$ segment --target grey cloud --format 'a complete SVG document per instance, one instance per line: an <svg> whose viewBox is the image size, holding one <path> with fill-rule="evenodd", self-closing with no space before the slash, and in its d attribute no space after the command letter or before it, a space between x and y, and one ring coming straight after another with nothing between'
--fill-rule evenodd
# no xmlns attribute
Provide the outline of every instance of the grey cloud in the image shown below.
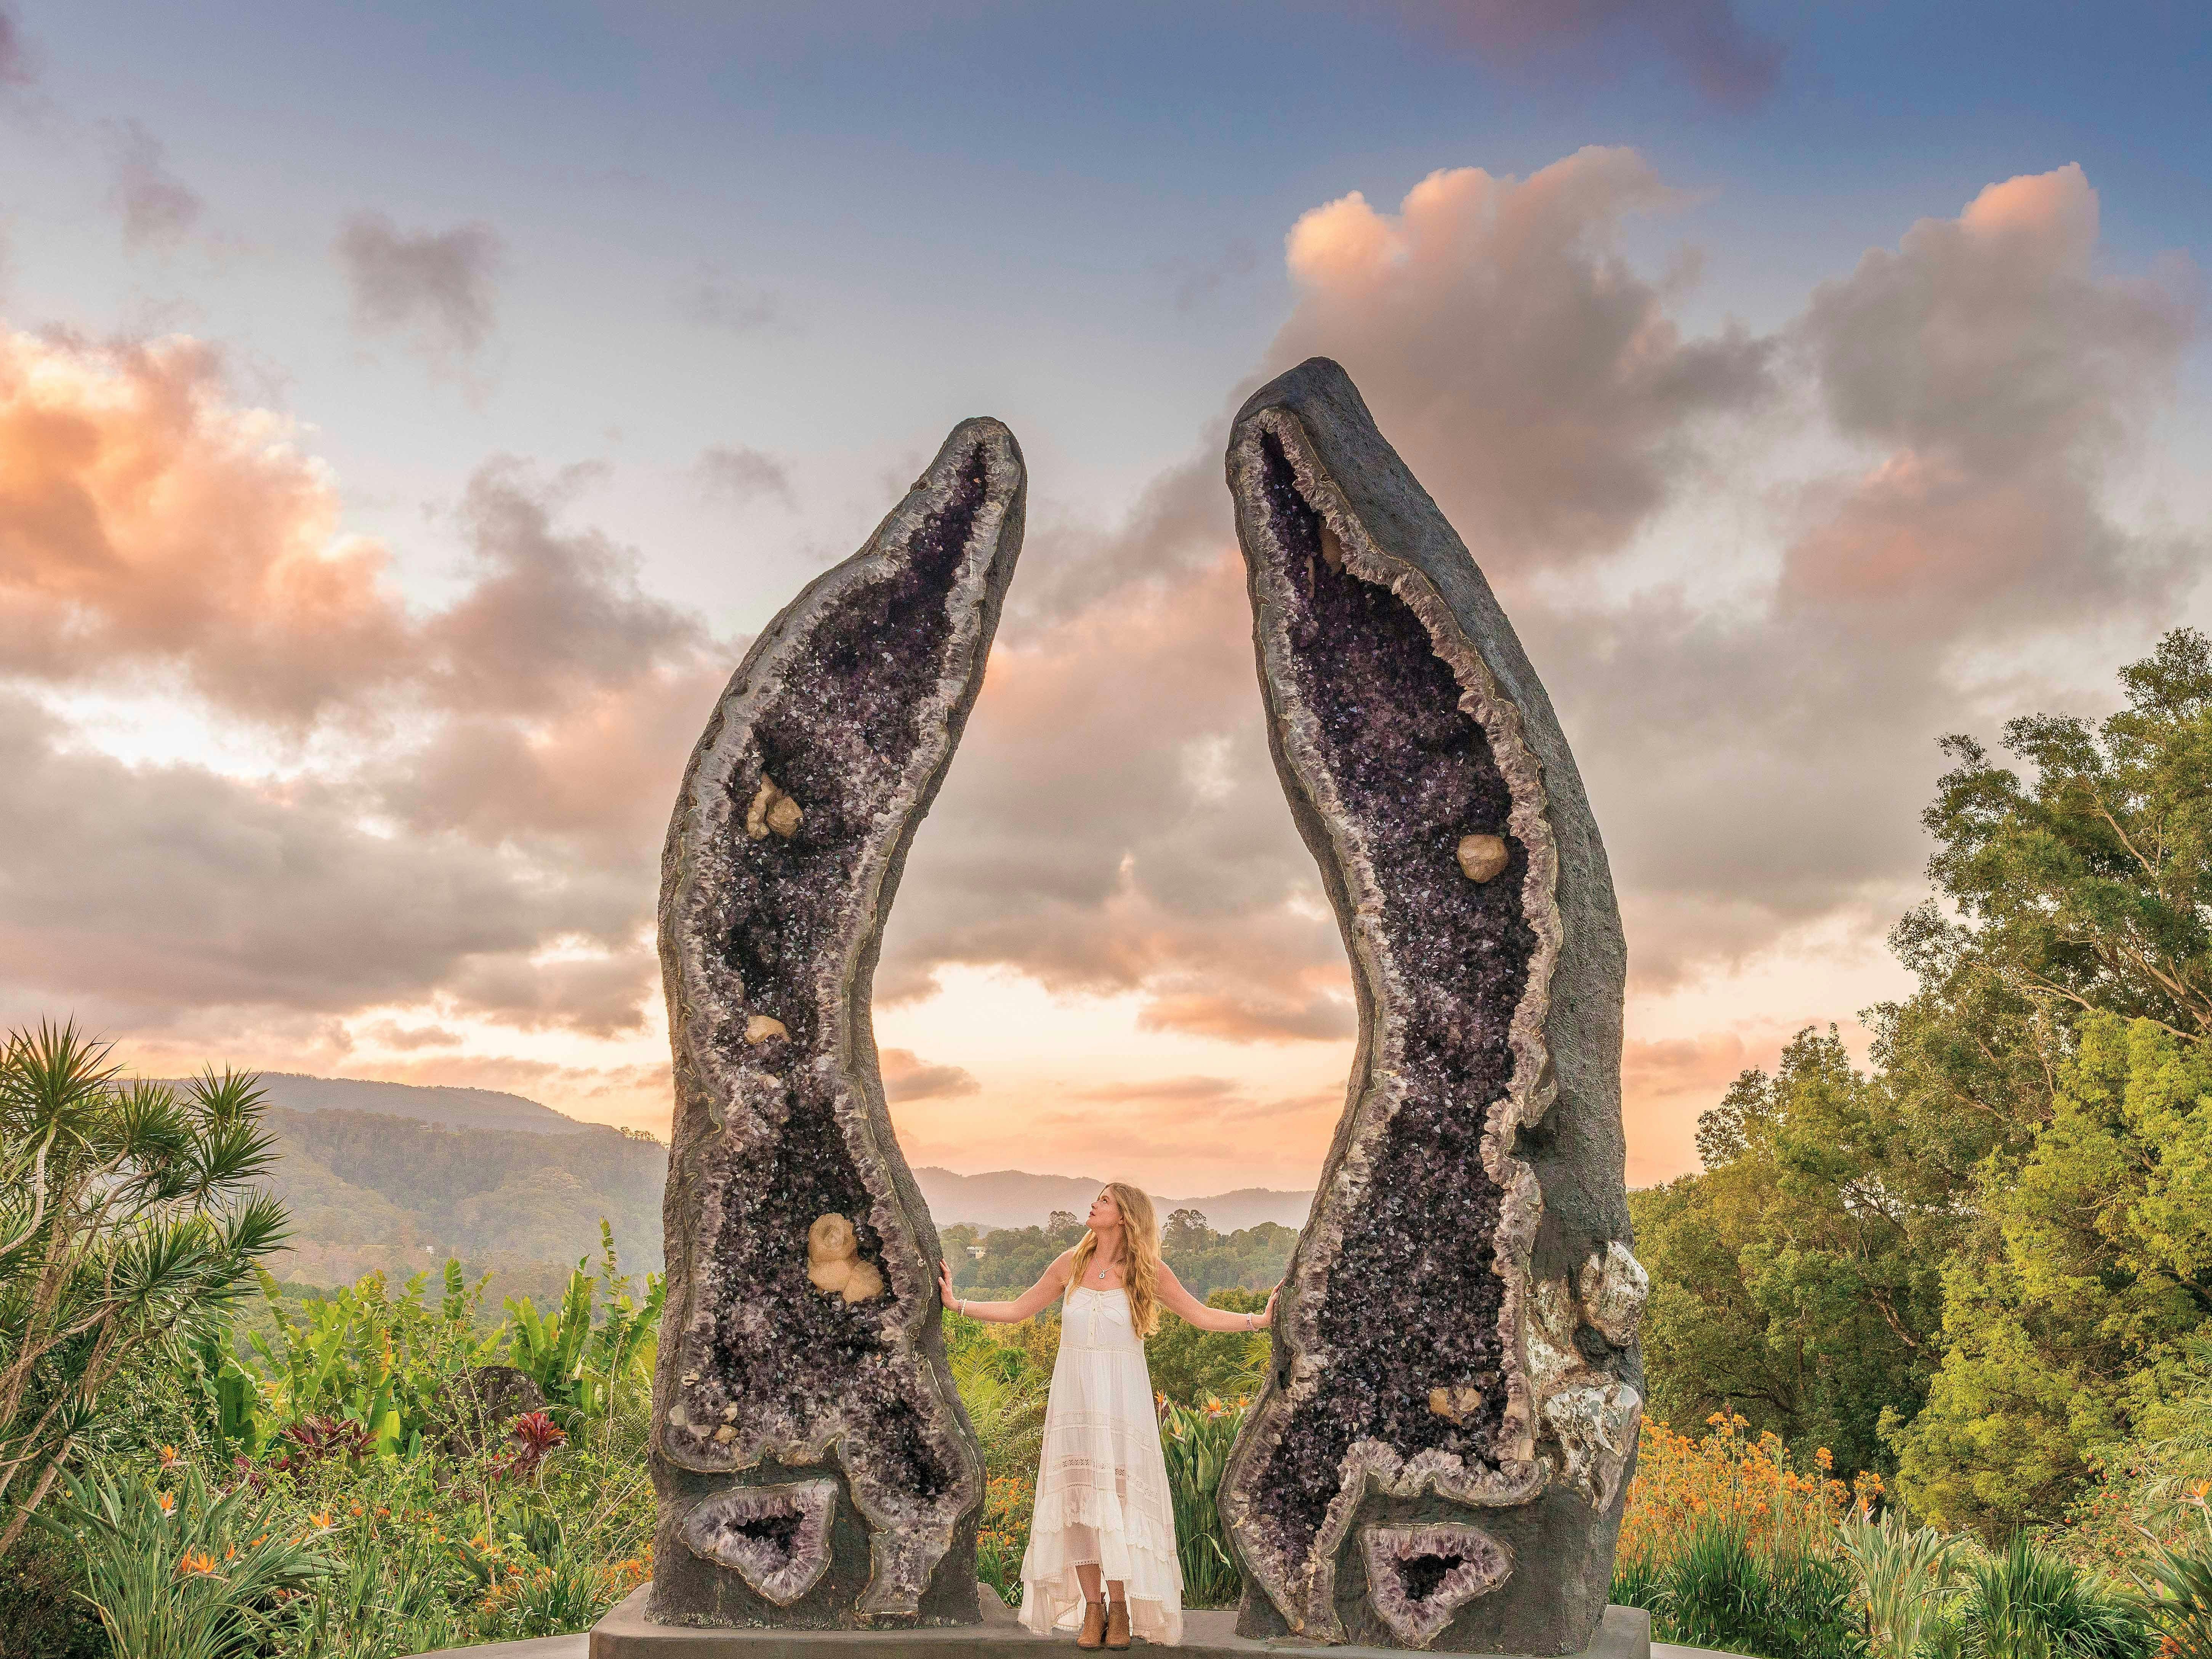
<svg viewBox="0 0 2212 1659"><path fill-rule="evenodd" d="M780 295L737 283L712 264L703 264L676 287L674 301L678 316L695 325L742 334L782 329L787 327Z"/></svg>
<svg viewBox="0 0 2212 1659"><path fill-rule="evenodd" d="M454 836L379 836L362 828L357 804L326 787L258 787L188 765L132 768L102 755L65 749L67 729L29 698L9 695L0 708L0 836L9 854L0 873L0 957L52 994L161 1007L251 1005L336 1012L418 993L477 959L526 953L567 923L572 898L556 873L525 871Z"/></svg>
<svg viewBox="0 0 2212 1659"><path fill-rule="evenodd" d="M1146 1023L1245 1040L1342 1036L1350 1028L1346 967L1310 860L1297 840L1264 748L1239 565L1218 544L1214 561L1194 576L1124 585L1011 645L1005 632L958 760L916 841L885 941L878 995L892 1000L923 994L943 963L1012 963L1061 992L1142 993Z"/></svg>
<svg viewBox="0 0 2212 1659"><path fill-rule="evenodd" d="M387 216L372 211L356 215L345 223L334 250L349 286L356 326L365 333L403 336L435 363L473 357L489 340L495 325L495 279L505 253L502 240L489 225L474 222L440 232L402 233Z"/></svg>
<svg viewBox="0 0 2212 1659"><path fill-rule="evenodd" d="M694 471L705 490L743 503L773 495L788 507L796 505L787 466L775 458L752 448L737 446L712 446L703 449L694 465Z"/></svg>
<svg viewBox="0 0 2212 1659"><path fill-rule="evenodd" d="M439 988L464 1012L478 1013L521 1030L562 1029L602 1038L633 1032L643 1027L647 1000L654 994L657 963L650 948L633 939L629 945L601 956L534 960L518 954L473 957L439 981ZM647 921L642 904L634 908L627 931L634 935Z"/></svg>
<svg viewBox="0 0 2212 1659"><path fill-rule="evenodd" d="M880 1049L879 1060L886 1098L890 1103L900 1104L971 1095L980 1092L981 1084L970 1073L957 1066L927 1063L908 1049L892 1048Z"/></svg>
<svg viewBox="0 0 2212 1659"><path fill-rule="evenodd" d="M11 7L0 6L0 91L10 87L27 87L35 83L36 73L30 50Z"/></svg>
<svg viewBox="0 0 2212 1659"><path fill-rule="evenodd" d="M2164 398L2196 329L2194 307L2185 296L2155 283L2096 274L2098 203L2078 165L1990 186L1957 219L1920 221L1891 249L1871 250L1849 277L1820 284L1794 333L1838 432L1885 448L1879 465L1858 477L1823 481L1807 494L1804 528L1788 554L1782 592L1791 607L1885 612L1899 625L1936 636L2032 629L2064 606L2162 617L2200 550L2185 539L2129 534L2104 509L2103 477Z"/></svg>
<svg viewBox="0 0 2212 1659"><path fill-rule="evenodd" d="M198 348L114 348L0 337L0 358L27 370L0 380L40 396L1 399L0 670L25 679L138 688L174 674L213 715L296 735L335 726L352 740L325 769L292 785L251 786L195 769L131 769L64 751L69 738L49 717L26 717L5 780L33 790L4 808L13 866L0 920L15 961L37 962L53 991L152 1012L266 1006L331 1011L442 995L464 1013L592 1031L634 1029L649 986L652 872L672 786L728 664L700 622L641 591L633 556L601 534L559 523L577 475L544 477L510 460L482 468L461 502L476 580L442 611L411 615L386 587L381 548L331 538L338 508L328 482L294 451L243 441L209 355Z"/></svg>
<svg viewBox="0 0 2212 1659"><path fill-rule="evenodd" d="M1686 338L1669 313L1668 284L1636 271L1610 246L1621 218L1668 205L1674 195L1633 150L1589 148L1520 180L1468 168L1431 173L1388 216L1354 195L1305 215L1290 236L1289 258L1302 297L1267 356L1271 373L1318 353L1342 362L1373 407L1392 410L1391 437L1486 568L1506 574L1613 552L1666 503L1695 458L1703 423L1759 410L1772 395L1774 344L1732 325L1705 338Z"/></svg>
<svg viewBox="0 0 2212 1659"><path fill-rule="evenodd" d="M2000 185L1959 221L1931 222L1818 295L1782 344L1729 332L1689 339L1672 319L1670 289L1606 250L1607 225L1664 189L1635 156L1589 151L1523 182L1437 174L1389 222L1356 202L1308 216L1291 249L1305 294L1267 360L1272 367L1323 350L1347 362L1389 436L1466 533L1506 601L1574 738L1622 887L1638 989L1652 991L1751 957L1815 922L1875 939L1922 890L1919 813L1942 765L1931 739L1963 717L1956 653L2136 619L2147 636L2174 611L2202 548L2124 534L2106 517L2099 479L2169 380L2189 328L2162 289L2089 272L2081 204L2067 179ZM1342 952L1271 772L1258 724L1246 615L1214 457L1205 453L1166 471L1123 527L1032 532L1035 546L961 759L920 840L885 955L885 994L914 995L938 962L1010 962L1062 989L1140 993L1147 1024L1270 1040L1336 1036L1347 1027ZM1757 506L1780 570L1746 576L1723 601L1657 586L1607 599L1601 586L1543 578L1547 566L1592 569L1713 478L1706 434L1742 451L1782 392L1831 416L1847 441L1895 446L1863 475L1814 480ZM1920 550L1886 587L1868 548ZM1932 365L1915 340L1932 329L1944 337Z"/></svg>
<svg viewBox="0 0 2212 1659"><path fill-rule="evenodd" d="M1707 100L1726 108L1742 109L1761 105L1775 88L1784 56L1783 46L1749 27L1730 0L1396 0L1397 9L1417 26L1463 43L1480 52L1515 63L1589 45L1618 44L1632 51L1649 43L1666 55Z"/></svg>
<svg viewBox="0 0 2212 1659"><path fill-rule="evenodd" d="M447 705L465 709L544 713L605 688L627 684L672 660L687 659L707 641L700 620L645 593L636 581L637 556L595 530L560 532L553 516L589 472L573 472L545 480L520 461L502 458L479 467L465 489L459 514L477 563L478 577L465 595L429 623L424 632Z"/></svg>
<svg viewBox="0 0 2212 1659"><path fill-rule="evenodd" d="M122 216L125 243L132 247L168 247L182 240L197 226L204 207L201 198L167 168L164 147L136 120L127 123L118 135L115 148L115 179L111 197Z"/></svg>

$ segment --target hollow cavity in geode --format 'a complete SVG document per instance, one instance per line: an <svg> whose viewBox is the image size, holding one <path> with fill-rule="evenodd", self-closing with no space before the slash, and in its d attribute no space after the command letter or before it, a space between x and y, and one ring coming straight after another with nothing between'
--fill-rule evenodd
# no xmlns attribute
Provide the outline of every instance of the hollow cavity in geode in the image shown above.
<svg viewBox="0 0 2212 1659"><path fill-rule="evenodd" d="M836 1483L828 1479L781 1485L737 1488L694 1506L681 1526L684 1542L696 1555L735 1571L762 1595L777 1607L788 1607L811 1591L830 1564L830 1531L837 1498Z"/></svg>
<svg viewBox="0 0 2212 1659"><path fill-rule="evenodd" d="M1433 1523L1405 1527L1367 1526L1360 1533L1370 1603L1395 1636L1410 1648L1426 1648L1447 1627L1462 1606L1501 1585L1512 1572L1512 1557L1506 1547L1480 1527L1458 1523Z"/></svg>
<svg viewBox="0 0 2212 1659"><path fill-rule="evenodd" d="M870 983L882 928L910 840L942 777L980 684L1003 592L1020 545L1024 481L1018 447L995 421L957 427L929 469L860 553L817 580L763 630L720 700L687 774L665 857L660 938L678 1097L667 1211L670 1279L655 1446L676 1470L738 1478L767 1460L787 1470L834 1464L868 1534L871 1578L857 1605L834 1616L863 1623L916 1617L932 1583L973 1619L973 1562L946 1560L957 1535L969 1551L983 1473L935 1331L937 1239L888 1121L869 1020ZM671 1604L690 1589L656 1588L653 1617L701 1623L730 1616L724 1605ZM664 1526L684 1511L697 1483L663 1481ZM831 1217L842 1218L834 1271L809 1236Z"/></svg>
<svg viewBox="0 0 2212 1659"><path fill-rule="evenodd" d="M1522 911L1527 851L1511 834L1512 795L1482 726L1462 708L1461 688L1419 617L1389 588L1326 554L1321 518L1304 496L1279 438L1260 437L1263 509L1282 579L1278 702L1297 720L1304 763L1328 796L1342 848L1358 866L1355 902L1372 897L1390 1024L1375 1067L1395 1079L1389 1118L1367 1144L1358 1213L1344 1217L1313 1333L1327 1359L1281 1429L1249 1501L1274 1535L1265 1542L1293 1578L1344 1493L1345 1458L1357 1441L1377 1441L1404 1460L1431 1449L1495 1468L1506 1403L1507 1352L1500 1325L1507 1285L1494 1267L1501 1194L1481 1155L1489 1106L1504 1095L1516 1062L1509 1036L1536 939ZM1470 834L1499 837L1510 851L1505 870L1494 880L1470 882L1459 862L1459 844ZM1455 1407L1449 1415L1431 1407L1437 1389Z"/></svg>

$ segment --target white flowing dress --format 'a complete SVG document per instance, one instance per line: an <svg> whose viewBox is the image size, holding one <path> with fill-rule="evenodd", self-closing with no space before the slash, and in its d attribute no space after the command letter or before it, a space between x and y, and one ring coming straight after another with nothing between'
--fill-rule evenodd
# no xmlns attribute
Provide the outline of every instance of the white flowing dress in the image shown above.
<svg viewBox="0 0 2212 1659"><path fill-rule="evenodd" d="M1123 1583L1134 1636L1168 1646L1182 1641L1182 1584L1170 1490L1143 1340L1135 1332L1127 1291L1077 1286L1064 1295L1060 1345L1048 1396L1033 1520L1022 1568L1022 1623L1035 1634L1077 1628L1085 1610L1077 1565L1097 1563L1102 1579Z"/></svg>

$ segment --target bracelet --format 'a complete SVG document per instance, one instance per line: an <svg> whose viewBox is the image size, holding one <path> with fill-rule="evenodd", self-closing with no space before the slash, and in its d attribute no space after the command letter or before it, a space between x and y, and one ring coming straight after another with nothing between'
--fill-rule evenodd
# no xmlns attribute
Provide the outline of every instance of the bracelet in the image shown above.
<svg viewBox="0 0 2212 1659"><path fill-rule="evenodd" d="M967 1316L964 1299L960 1299L956 1304L957 1310L963 1316Z"/></svg>

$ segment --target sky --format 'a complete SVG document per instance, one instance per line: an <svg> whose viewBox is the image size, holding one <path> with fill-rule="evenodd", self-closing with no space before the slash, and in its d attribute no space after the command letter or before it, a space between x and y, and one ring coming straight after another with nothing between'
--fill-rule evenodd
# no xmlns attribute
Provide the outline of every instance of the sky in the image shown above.
<svg viewBox="0 0 2212 1659"><path fill-rule="evenodd" d="M686 754L751 635L812 576L858 546L960 418L1005 419L1030 464L1030 532L982 695L888 923L875 1016L895 1121L911 1164L1129 1177L1169 1197L1312 1182L1342 1106L1353 1024L1344 951L1267 760L1220 449L1243 396L1309 355L1338 358L1494 584L1559 708L1607 844L1630 942L1624 1113L1633 1184L1692 1170L1696 1115L1808 1024L1867 1050L1863 1012L1911 988L1884 939L1928 889L1922 826L1948 732L1992 740L2013 714L2114 708L2117 670L2176 625L2210 626L2212 362L2204 337L2212 24L2186 4L1784 5L1712 0L1315 0L1082 8L1024 3L161 5L0 2L0 1024L73 1018L156 1075L211 1065L513 1089L574 1115L667 1132L667 1047L652 934L659 850Z"/></svg>

